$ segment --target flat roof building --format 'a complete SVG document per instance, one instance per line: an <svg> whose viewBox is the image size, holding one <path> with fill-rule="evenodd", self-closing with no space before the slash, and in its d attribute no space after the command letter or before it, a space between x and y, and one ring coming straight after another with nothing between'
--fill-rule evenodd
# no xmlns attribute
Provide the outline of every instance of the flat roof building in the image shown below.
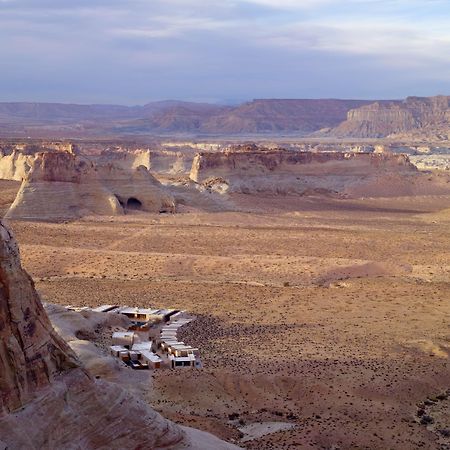
<svg viewBox="0 0 450 450"><path fill-rule="evenodd" d="M134 343L131 348L131 350L140 352L145 351L151 351L152 345L152 341L148 341L146 342L142 342Z"/></svg>
<svg viewBox="0 0 450 450"><path fill-rule="evenodd" d="M173 355L169 355L169 359L172 368L191 367L195 367L195 356L193 354L183 357L178 357Z"/></svg>
<svg viewBox="0 0 450 450"><path fill-rule="evenodd" d="M118 306L116 305L102 305L98 307L92 309L92 311L97 312L110 312L118 308Z"/></svg>
<svg viewBox="0 0 450 450"><path fill-rule="evenodd" d="M154 369L160 368L161 367L162 359L156 354L150 351L144 350L139 353L141 353L141 357L142 363L146 364L150 367Z"/></svg>
<svg viewBox="0 0 450 450"><path fill-rule="evenodd" d="M127 352L128 350L124 347L120 345L113 345L111 346L110 347L110 351L112 355L116 357L120 357L121 352Z"/></svg>
<svg viewBox="0 0 450 450"><path fill-rule="evenodd" d="M139 337L133 332L114 332L112 336L112 344L114 345L118 345L130 348L134 343L139 341Z"/></svg>

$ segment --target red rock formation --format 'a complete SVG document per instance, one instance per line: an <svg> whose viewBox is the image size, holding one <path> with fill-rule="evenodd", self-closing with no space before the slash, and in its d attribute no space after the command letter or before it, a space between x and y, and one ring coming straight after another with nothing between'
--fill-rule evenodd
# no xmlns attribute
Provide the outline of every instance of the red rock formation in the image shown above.
<svg viewBox="0 0 450 450"><path fill-rule="evenodd" d="M101 166L109 163L113 163L117 167L127 170L131 170L141 166L143 166L153 173L172 174L188 174L191 168L194 152L185 152L165 150L144 150L140 149L134 150L124 149L117 149L113 150L105 150L101 152L99 156L89 158Z"/></svg>

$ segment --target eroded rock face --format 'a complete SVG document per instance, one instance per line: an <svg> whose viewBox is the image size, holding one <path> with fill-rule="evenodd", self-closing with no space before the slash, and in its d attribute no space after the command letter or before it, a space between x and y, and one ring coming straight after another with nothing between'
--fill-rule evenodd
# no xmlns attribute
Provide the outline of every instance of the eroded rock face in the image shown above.
<svg viewBox="0 0 450 450"><path fill-rule="evenodd" d="M115 166L127 170L133 170L140 166L144 166L148 170L155 173L168 174L188 174L191 167L194 153L165 150L129 150L121 151L117 150L113 151L109 150L104 150L95 160L100 165L105 165L111 162Z"/></svg>
<svg viewBox="0 0 450 450"><path fill-rule="evenodd" d="M32 280L21 268L18 247L10 232L0 222L0 373L1 413L7 413L17 409L31 400L35 391L51 384L62 371L78 366L74 355L66 344L54 331L40 302Z"/></svg>
<svg viewBox="0 0 450 450"><path fill-rule="evenodd" d="M8 152L2 151L0 148L0 179L9 180L22 181L26 177L30 170L35 157L34 155L27 155L22 152L15 150Z"/></svg>
<svg viewBox="0 0 450 450"><path fill-rule="evenodd" d="M347 120L332 130L330 134L337 137L378 138L392 136L396 137L421 135L436 138L442 137L447 138L450 134L450 97L441 96L427 98L415 97L408 97L404 102L377 102L350 110L347 115Z"/></svg>
<svg viewBox="0 0 450 450"><path fill-rule="evenodd" d="M144 402L116 384L94 379L84 368L67 345L54 331L38 297L31 279L21 266L17 244L8 229L0 222L0 436L0 448L17 449L116 449L131 448L154 449L230 449L237 448L208 434L177 426L154 411Z"/></svg>
<svg viewBox="0 0 450 450"><path fill-rule="evenodd" d="M34 144L17 142L8 144L0 143L0 179L7 180L21 181L26 178L31 169L37 154L41 152L59 152L72 154L76 154L76 146L69 142L43 142Z"/></svg>
<svg viewBox="0 0 450 450"><path fill-rule="evenodd" d="M127 170L117 167L110 163L104 166L96 165L87 159L67 152L54 153L44 152L36 155L31 168L6 216L9 218L31 220L58 220L76 218L88 215L120 215L126 212L130 198L141 210L149 212L174 211L175 206L173 198L166 192L161 184L143 167Z"/></svg>
<svg viewBox="0 0 450 450"><path fill-rule="evenodd" d="M241 146L226 152L216 153L199 153L194 160L190 178L197 183L208 186L216 180L220 180L221 190L224 191L223 185L227 183L229 192L252 193L262 192L274 194L288 194L292 193L301 194L315 192L328 192L345 194L349 188L365 183L369 180L390 174L395 174L399 176L416 175L417 169L410 162L407 156L384 153L300 152L281 150L270 150L258 148L254 146Z"/></svg>

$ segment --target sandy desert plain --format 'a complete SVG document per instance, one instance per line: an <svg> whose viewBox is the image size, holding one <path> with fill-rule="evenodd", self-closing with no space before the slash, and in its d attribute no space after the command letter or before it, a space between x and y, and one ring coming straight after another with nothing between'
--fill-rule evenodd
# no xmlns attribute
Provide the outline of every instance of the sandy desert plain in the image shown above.
<svg viewBox="0 0 450 450"><path fill-rule="evenodd" d="M19 242L24 268L31 274L44 301L66 305L119 304L181 308L198 316L183 332L184 340L200 348L204 368L196 370L165 370L149 372L147 399L156 410L175 422L205 430L248 449L293 448L334 449L450 449L450 325L450 195L390 198L338 199L322 196L281 196L232 194L238 211L207 212L188 208L174 215L137 212L119 217L91 217L60 223L7 221ZM0 208L4 214L19 188L19 182L0 181Z"/></svg>

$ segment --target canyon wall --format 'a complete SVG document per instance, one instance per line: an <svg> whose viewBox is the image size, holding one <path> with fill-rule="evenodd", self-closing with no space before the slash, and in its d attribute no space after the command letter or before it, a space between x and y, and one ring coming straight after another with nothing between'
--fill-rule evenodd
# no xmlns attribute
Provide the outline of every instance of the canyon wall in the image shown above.
<svg viewBox="0 0 450 450"><path fill-rule="evenodd" d="M363 100L313 99L312 99L257 99L211 116L199 124L199 131L210 134L241 134L291 132L308 133L324 127L336 126L344 120L348 111L368 103Z"/></svg>
<svg viewBox="0 0 450 450"><path fill-rule="evenodd" d="M162 449L234 449L238 448L206 433L179 426L163 418L139 398L122 389L120 385L94 378L84 368L73 352L61 337L56 334L41 303L31 278L22 268L17 244L9 230L0 221L0 440L0 448L36 450L51 449L112 449L135 448Z"/></svg>
<svg viewBox="0 0 450 450"><path fill-rule="evenodd" d="M372 195L409 195L411 191L409 188L411 184L415 184L419 173L406 155L383 153L303 152L256 149L253 145L219 153L199 153L194 160L190 176L192 181L207 188L220 192L253 194L257 193L278 194L306 194L318 192L345 195L351 195L363 186L368 185L372 186Z"/></svg>
<svg viewBox="0 0 450 450"><path fill-rule="evenodd" d="M420 137L434 139L448 139L450 135L450 97L441 96L427 98L415 97L409 97L404 101L393 102L375 103L350 110L347 115L347 120L327 133L331 136L340 137L378 138L387 137L407 138Z"/></svg>
<svg viewBox="0 0 450 450"><path fill-rule="evenodd" d="M176 175L174 174L188 174L190 170L195 152L185 152L165 150L105 150L99 156L95 157L90 156L90 159L101 165L112 163L117 167L127 170L135 169L140 166L144 166L150 171L156 173Z"/></svg>

